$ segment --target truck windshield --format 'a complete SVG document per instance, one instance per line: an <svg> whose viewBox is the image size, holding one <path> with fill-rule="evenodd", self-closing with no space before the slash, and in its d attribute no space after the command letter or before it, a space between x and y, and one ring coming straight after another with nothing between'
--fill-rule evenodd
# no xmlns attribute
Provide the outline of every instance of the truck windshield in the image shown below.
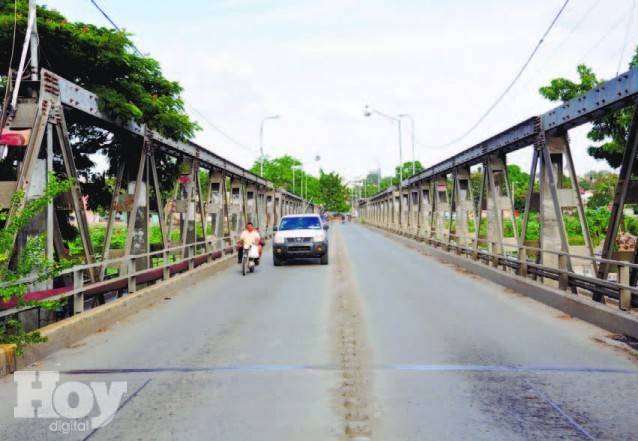
<svg viewBox="0 0 638 441"><path fill-rule="evenodd" d="M321 229L321 223L318 217L288 217L281 220L279 230L282 231L288 230L309 229Z"/></svg>

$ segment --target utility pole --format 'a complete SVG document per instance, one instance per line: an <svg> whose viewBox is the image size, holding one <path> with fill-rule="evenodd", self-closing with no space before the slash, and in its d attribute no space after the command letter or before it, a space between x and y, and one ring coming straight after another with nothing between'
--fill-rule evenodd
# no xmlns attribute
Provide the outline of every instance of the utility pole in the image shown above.
<svg viewBox="0 0 638 441"><path fill-rule="evenodd" d="M400 179L399 186L399 190L401 191L403 183L403 168L402 147L402 134L401 121L399 118L398 123L398 132L399 154L399 175Z"/></svg>
<svg viewBox="0 0 638 441"><path fill-rule="evenodd" d="M401 118L392 116L371 108L367 104L364 109L364 117L370 117L373 113L383 117L389 120L396 122L398 127L398 136L399 158L399 183L398 187L399 195L399 225L403 224L402 223L403 199L402 187L403 189L403 168L402 145L402 139Z"/></svg>
<svg viewBox="0 0 638 441"><path fill-rule="evenodd" d="M32 32L30 37L31 73L31 81L38 81L39 67L39 61L38 56L39 52L38 47L37 22L37 19L34 19ZM34 17L37 17L37 4L36 0L29 0L29 15L33 14Z"/></svg>
<svg viewBox="0 0 638 441"><path fill-rule="evenodd" d="M412 157L412 175L413 177L416 173L415 162L416 162L415 157L415 121L413 117L411 115L407 114L401 114L400 113L399 118L407 118L411 121L411 125Z"/></svg>
<svg viewBox="0 0 638 441"><path fill-rule="evenodd" d="M387 114L371 108L367 104L364 109L364 117L371 117L373 113L378 115L389 120L396 122L398 127L398 136L399 158L399 175L400 179L399 186L399 190L401 190L403 182L403 172L402 141L401 118L392 116Z"/></svg>

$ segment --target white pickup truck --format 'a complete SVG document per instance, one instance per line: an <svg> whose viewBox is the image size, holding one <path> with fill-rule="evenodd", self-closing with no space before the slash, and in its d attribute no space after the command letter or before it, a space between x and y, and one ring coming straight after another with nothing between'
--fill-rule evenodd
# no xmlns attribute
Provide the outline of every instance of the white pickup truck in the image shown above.
<svg viewBox="0 0 638 441"><path fill-rule="evenodd" d="M314 214L303 214L301 215L287 215L282 218L278 227L275 228L275 234L273 242L273 260L275 266L281 266L287 259L302 258L319 258L322 265L328 265L328 235L327 233L328 225L322 221L320 215Z"/></svg>

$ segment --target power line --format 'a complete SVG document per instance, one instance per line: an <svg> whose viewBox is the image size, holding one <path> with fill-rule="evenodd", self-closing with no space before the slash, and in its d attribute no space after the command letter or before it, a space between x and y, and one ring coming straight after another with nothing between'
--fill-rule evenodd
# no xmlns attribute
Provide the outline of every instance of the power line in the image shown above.
<svg viewBox="0 0 638 441"><path fill-rule="evenodd" d="M578 60L577 64L581 64L589 55L592 52L599 47L616 28L626 19L628 12L622 12L619 16L607 30L603 34L597 42L586 50L582 56Z"/></svg>
<svg viewBox="0 0 638 441"><path fill-rule="evenodd" d="M636 5L636 0L632 0L632 4L628 18L627 25L625 32L624 40L623 45L617 65L616 76L618 76L620 71L621 66L628 43L628 40L632 25L633 21L634 12Z"/></svg>
<svg viewBox="0 0 638 441"><path fill-rule="evenodd" d="M116 30L121 32L122 30L114 21L105 11L105 10L98 5L95 0L90 0L91 2L96 8L107 20ZM139 56L144 57L144 55L131 41L131 44L133 48Z"/></svg>
<svg viewBox="0 0 638 441"><path fill-rule="evenodd" d="M187 104L188 107L197 114L212 128L220 134L226 139L235 145L248 151L252 153L258 153L258 150L254 147L250 147L243 143L237 140L220 128L214 123L207 118L203 113L191 105Z"/></svg>
<svg viewBox="0 0 638 441"><path fill-rule="evenodd" d="M543 43L545 39L556 23L568 4L570 0L565 0L562 6L554 17L550 24L529 56L514 78L495 101L473 125L460 136L450 141L443 144L428 146L428 148L438 148L447 147L461 141L474 131L491 113L510 91L523 74L533 59Z"/></svg>
<svg viewBox="0 0 638 441"><path fill-rule="evenodd" d="M192 105L186 104L190 109L200 116L203 121L229 141L235 145L252 153L256 153L257 152L256 148L248 146L238 141L223 130L204 115L205 114ZM95 0L90 0L91 2L98 10L116 30L121 31L121 29L105 10L98 5ZM143 53L132 43L131 44L138 55L144 57Z"/></svg>

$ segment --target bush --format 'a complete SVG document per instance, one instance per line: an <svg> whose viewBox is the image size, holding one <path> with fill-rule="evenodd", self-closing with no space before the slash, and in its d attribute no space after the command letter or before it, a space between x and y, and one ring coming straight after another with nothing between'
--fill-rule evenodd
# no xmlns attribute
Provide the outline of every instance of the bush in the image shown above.
<svg viewBox="0 0 638 441"><path fill-rule="evenodd" d="M53 174L49 174L46 188L43 195L35 199L27 201L22 209L20 208L25 196L21 190L13 194L11 201L11 206L14 210L13 215L9 220L6 213L0 214L0 219L6 221L4 228L0 229L0 283L8 284L0 289L0 302L16 301L18 307L35 306L48 309L52 309L58 306L58 302L44 301L29 301L24 298L33 284L49 280L55 277L62 271L70 266L70 262L65 260L53 261L48 260L46 256L46 238L44 234L28 238L19 255L14 260L16 235L52 202L56 197L70 189L73 184L72 180L58 180ZM17 348L17 354L22 355L25 345L47 341L37 332L26 332L18 318L11 318L0 321L0 344L15 344ZM36 280L29 282L22 281L27 277L32 277Z"/></svg>

